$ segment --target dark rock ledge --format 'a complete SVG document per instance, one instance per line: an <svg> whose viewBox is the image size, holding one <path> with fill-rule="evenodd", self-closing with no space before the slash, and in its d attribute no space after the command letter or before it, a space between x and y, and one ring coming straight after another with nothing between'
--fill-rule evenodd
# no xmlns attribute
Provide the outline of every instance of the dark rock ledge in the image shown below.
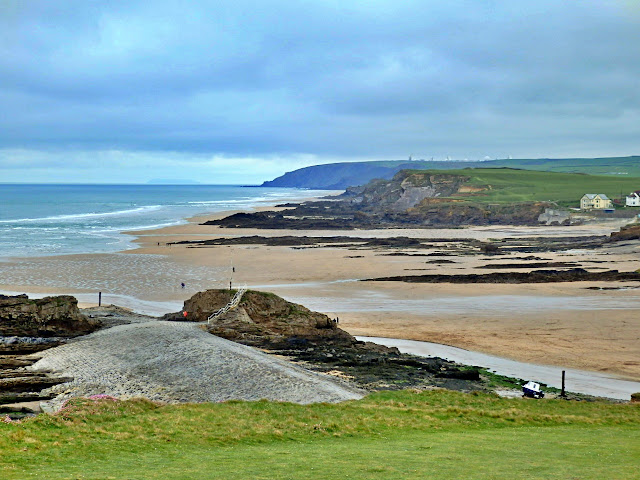
<svg viewBox="0 0 640 480"><path fill-rule="evenodd" d="M528 273L522 272L498 272L483 274L423 275L401 276L382 277L366 279L361 281L399 281L411 283L454 283L461 284L484 283L544 283L590 281L640 281L640 272L621 272L614 270L599 272L590 272L580 267L566 270L536 270Z"/></svg>
<svg viewBox="0 0 640 480"><path fill-rule="evenodd" d="M30 355L59 345L71 338L89 333L99 328L101 323L83 315L78 308L76 299L71 296L46 297L41 299L29 299L27 295L9 296L0 295L0 413L16 410L5 405L25 402L46 400L52 397L40 392L54 385L70 381L70 378L56 376L46 372L34 372L26 369L38 359Z"/></svg>

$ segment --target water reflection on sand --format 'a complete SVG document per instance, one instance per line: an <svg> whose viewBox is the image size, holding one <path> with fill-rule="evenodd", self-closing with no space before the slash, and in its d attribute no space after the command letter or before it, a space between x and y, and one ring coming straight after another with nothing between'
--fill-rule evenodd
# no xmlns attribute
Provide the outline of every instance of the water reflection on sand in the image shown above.
<svg viewBox="0 0 640 480"><path fill-rule="evenodd" d="M597 310L627 310L640 308L640 296L630 296L623 301L618 298L602 296L556 296L552 297L537 295L494 295L404 299L400 301L389 296L382 292L364 291L347 299L325 296L285 296L289 299L301 304L313 310L331 312L335 310L338 304L340 312L370 312L389 311L422 314L467 314L471 312L478 316L512 316L514 311L521 313L530 313L543 311L576 310L588 311Z"/></svg>

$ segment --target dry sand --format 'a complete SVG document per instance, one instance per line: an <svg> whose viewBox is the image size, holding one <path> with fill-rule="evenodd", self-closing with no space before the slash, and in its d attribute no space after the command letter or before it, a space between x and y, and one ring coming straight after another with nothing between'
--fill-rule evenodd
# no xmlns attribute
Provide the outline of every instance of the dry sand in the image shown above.
<svg viewBox="0 0 640 480"><path fill-rule="evenodd" d="M614 285L630 287L623 290L588 290L587 287L609 287L613 284L580 282L563 284L515 285L481 284L410 284L398 282L358 282L354 280L381 276L438 273L489 273L476 267L489 263L511 262L526 254L513 254L496 257L480 255L451 257L387 256L388 251L367 249L270 247L253 245L193 248L183 245L167 246L168 242L248 235L279 236L283 235L384 237L401 236L424 238L473 238L482 240L535 236L571 236L604 235L620 228L617 222L575 227L481 227L443 230L395 229L368 231L300 231L232 229L198 225L199 218L189 224L152 231L138 232L139 249L119 254L83 255L18 260L0 265L0 277L6 279L0 290L87 293L102 290L106 294L174 305L203 289L228 287L233 265L233 284L269 291L340 319L340 326L353 334L431 341L503 356L517 360L612 373L640 381L640 290L638 282L621 282ZM640 242L628 242L623 245L594 250L535 254L549 261L575 261L592 270L603 269L635 270L640 268ZM437 258L452 260L450 264L425 263ZM179 288L182 280L188 285L185 289ZM432 254L442 247L434 244Z"/></svg>

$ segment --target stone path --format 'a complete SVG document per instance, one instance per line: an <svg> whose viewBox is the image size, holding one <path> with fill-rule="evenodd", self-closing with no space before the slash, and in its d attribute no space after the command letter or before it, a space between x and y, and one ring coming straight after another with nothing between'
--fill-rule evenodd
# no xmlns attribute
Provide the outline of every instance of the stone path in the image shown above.
<svg viewBox="0 0 640 480"><path fill-rule="evenodd" d="M52 387L51 391L59 394L49 407L55 409L68 397L106 394L125 399L142 396L155 401L174 403L181 402L215 402L233 399L252 400L265 399L300 403L335 402L361 398L365 392L331 377L312 372L249 347L214 336L202 330L198 324L154 320L115 326L78 339L68 344L39 353L43 357L30 368L36 370L50 370L58 374L75 378L72 382Z"/></svg>

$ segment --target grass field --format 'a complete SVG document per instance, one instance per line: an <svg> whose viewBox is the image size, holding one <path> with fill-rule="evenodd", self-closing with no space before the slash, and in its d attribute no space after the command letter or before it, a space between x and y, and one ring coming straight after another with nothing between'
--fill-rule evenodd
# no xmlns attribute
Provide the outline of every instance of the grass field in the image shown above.
<svg viewBox="0 0 640 480"><path fill-rule="evenodd" d="M499 160L492 162L497 166L503 166L533 170L589 174L590 175L611 175L633 177L640 177L640 156L633 156L631 157L576 158L554 159L527 159Z"/></svg>
<svg viewBox="0 0 640 480"><path fill-rule="evenodd" d="M402 164L416 165L416 168L432 169L495 168L505 167L538 171L574 173L579 173L593 175L605 175L627 177L640 177L640 156L628 156L623 157L579 158L567 158L551 159L547 158L531 159L504 159L484 161L440 161L432 162L418 161L410 163L405 161L386 161L369 162L370 164L384 166L390 168Z"/></svg>
<svg viewBox="0 0 640 480"><path fill-rule="evenodd" d="M448 391L375 393L361 400L334 405L320 404L306 406L271 402L236 402L160 407L145 401L77 401L60 414L39 416L20 424L0 424L0 479L44 478L49 479L339 479L460 479L543 479L637 479L640 460L640 409L639 405L542 400L502 399L486 394L465 394Z"/></svg>
<svg viewBox="0 0 640 480"><path fill-rule="evenodd" d="M470 176L471 179L467 185L487 188L473 197L473 201L478 201L484 203L517 203L539 201L551 201L565 207L579 207L580 199L585 193L605 193L610 199L624 197L632 191L640 190L640 178L616 176L592 175L524 170L505 168L492 169L486 168L476 168L460 170L438 170L433 173L444 173Z"/></svg>

